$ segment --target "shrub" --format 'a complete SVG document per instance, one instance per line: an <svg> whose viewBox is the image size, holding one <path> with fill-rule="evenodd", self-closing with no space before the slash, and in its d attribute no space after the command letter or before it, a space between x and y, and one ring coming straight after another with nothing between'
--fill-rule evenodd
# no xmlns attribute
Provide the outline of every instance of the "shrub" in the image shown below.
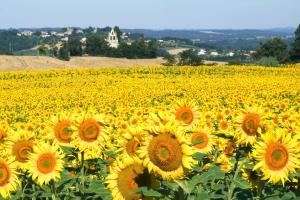
<svg viewBox="0 0 300 200"><path fill-rule="evenodd" d="M259 65L263 66L267 66L274 67L279 66L279 61L274 57L263 57L256 63Z"/></svg>

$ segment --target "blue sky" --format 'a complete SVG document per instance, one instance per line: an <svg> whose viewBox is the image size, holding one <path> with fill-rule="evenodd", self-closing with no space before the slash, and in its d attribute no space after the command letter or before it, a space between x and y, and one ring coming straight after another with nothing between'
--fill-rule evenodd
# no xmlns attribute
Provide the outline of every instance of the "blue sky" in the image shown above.
<svg viewBox="0 0 300 200"><path fill-rule="evenodd" d="M300 0L146 0L87 0L4 0L0 0L0 28L41 27L60 27L71 26L86 27L90 25L100 27L118 25L122 28L140 28L163 29L197 29L228 28L232 29L249 28L296 27L300 22Z"/></svg>

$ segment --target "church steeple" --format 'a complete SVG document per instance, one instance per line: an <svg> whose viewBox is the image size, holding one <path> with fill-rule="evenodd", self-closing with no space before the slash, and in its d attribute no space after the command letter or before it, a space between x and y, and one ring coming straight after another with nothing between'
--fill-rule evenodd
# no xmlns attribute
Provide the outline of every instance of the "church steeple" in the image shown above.
<svg viewBox="0 0 300 200"><path fill-rule="evenodd" d="M115 30L114 29L113 27L108 35L107 42L108 42L110 47L114 48L118 48L119 44L119 42L117 34Z"/></svg>

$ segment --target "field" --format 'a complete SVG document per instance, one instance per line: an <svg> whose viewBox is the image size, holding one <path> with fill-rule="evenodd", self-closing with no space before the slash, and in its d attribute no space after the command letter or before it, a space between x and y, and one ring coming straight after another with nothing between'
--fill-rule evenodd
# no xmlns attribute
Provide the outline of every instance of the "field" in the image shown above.
<svg viewBox="0 0 300 200"><path fill-rule="evenodd" d="M85 68L33 71L0 72L0 198L25 199L190 199L296 199L300 191L300 65L291 65L275 68L254 66L142 67L105 68L101 69Z"/></svg>
<svg viewBox="0 0 300 200"><path fill-rule="evenodd" d="M25 70L38 70L51 69L74 68L97 68L120 67L126 67L135 66L139 67L144 66L160 66L163 62L162 58L152 59L131 59L119 58L97 57L73 57L69 62L58 60L58 59L46 56L0 56L0 71Z"/></svg>

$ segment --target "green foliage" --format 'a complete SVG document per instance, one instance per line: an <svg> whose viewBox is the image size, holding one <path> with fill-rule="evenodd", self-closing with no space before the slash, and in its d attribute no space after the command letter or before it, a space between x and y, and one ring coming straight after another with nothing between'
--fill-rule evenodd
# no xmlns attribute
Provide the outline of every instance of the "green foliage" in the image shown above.
<svg viewBox="0 0 300 200"><path fill-rule="evenodd" d="M75 36L71 37L70 37L68 42L68 46L69 50L71 56L82 56L83 53L82 46L80 39L77 37L73 37Z"/></svg>
<svg viewBox="0 0 300 200"><path fill-rule="evenodd" d="M168 53L169 54L167 54L163 57L163 61L164 59L165 63L163 63L163 65L168 66L172 66L176 65L176 60L175 56Z"/></svg>
<svg viewBox="0 0 300 200"><path fill-rule="evenodd" d="M262 57L257 63L257 65L265 66L274 67L279 66L279 64L278 60L274 57Z"/></svg>
<svg viewBox="0 0 300 200"><path fill-rule="evenodd" d="M253 57L257 60L259 60L264 57L272 57L276 58L279 62L280 63L284 63L288 61L288 56L289 58L288 52L288 48L287 44L283 42L280 38L274 38L270 40L269 40L262 44L261 45L253 55Z"/></svg>
<svg viewBox="0 0 300 200"><path fill-rule="evenodd" d="M65 44L64 42L62 46L59 50L58 53L58 57L60 60L69 61L70 59L69 51L68 46L68 45L65 41Z"/></svg>
<svg viewBox="0 0 300 200"><path fill-rule="evenodd" d="M89 55L94 56L102 56L106 55L106 53L109 48L109 47L106 41L100 36L96 34L92 34L87 38L86 45L86 51Z"/></svg>
<svg viewBox="0 0 300 200"><path fill-rule="evenodd" d="M202 64L202 58L199 56L198 56L196 51L192 49L191 49L183 51L179 55L180 57L179 62L178 64L182 66L198 66Z"/></svg>
<svg viewBox="0 0 300 200"><path fill-rule="evenodd" d="M43 44L39 46L38 49L39 55L46 55L46 53L48 49L44 44Z"/></svg>
<svg viewBox="0 0 300 200"><path fill-rule="evenodd" d="M299 25L295 33L295 40L293 44L292 49L290 53L290 58L292 62L300 62L300 25Z"/></svg>
<svg viewBox="0 0 300 200"><path fill-rule="evenodd" d="M37 45L39 40L39 38L34 36L30 37L22 36L17 36L17 30L13 30L3 31L0 30L0 54L3 54L12 53L16 51L27 49L29 49Z"/></svg>

